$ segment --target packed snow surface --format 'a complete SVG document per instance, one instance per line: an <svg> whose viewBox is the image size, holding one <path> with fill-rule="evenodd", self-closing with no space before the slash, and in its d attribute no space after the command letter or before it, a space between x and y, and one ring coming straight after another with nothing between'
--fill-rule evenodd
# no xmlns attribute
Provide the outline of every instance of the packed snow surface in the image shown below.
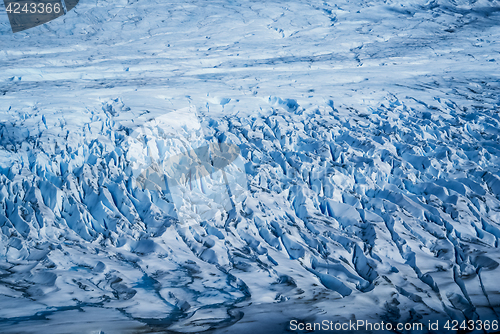
<svg viewBox="0 0 500 334"><path fill-rule="evenodd" d="M0 333L145 333L154 332L279 333L289 330L290 319L306 322L363 320L403 323L455 320L500 320L499 251L500 217L500 2L487 0L381 1L246 1L82 0L69 14L36 28L13 34L2 7L0 27Z"/></svg>

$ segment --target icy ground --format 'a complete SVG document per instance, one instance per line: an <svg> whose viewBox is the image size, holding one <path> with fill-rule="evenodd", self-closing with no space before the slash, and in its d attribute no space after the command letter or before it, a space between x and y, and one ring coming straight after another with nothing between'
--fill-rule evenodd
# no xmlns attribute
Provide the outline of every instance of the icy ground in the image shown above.
<svg viewBox="0 0 500 334"><path fill-rule="evenodd" d="M322 1L310 0L265 1L95 1L81 0L73 12L42 26L12 35L3 7L0 22L0 333L147 333L154 332L279 333L286 331L288 321L357 320L404 322L456 319L500 320L499 249L500 227L500 5L498 1ZM183 155L209 146L211 153L219 142L238 147L239 157L221 171L190 176L175 174L192 161ZM144 185L139 175L156 161L166 174L160 177L168 191Z"/></svg>

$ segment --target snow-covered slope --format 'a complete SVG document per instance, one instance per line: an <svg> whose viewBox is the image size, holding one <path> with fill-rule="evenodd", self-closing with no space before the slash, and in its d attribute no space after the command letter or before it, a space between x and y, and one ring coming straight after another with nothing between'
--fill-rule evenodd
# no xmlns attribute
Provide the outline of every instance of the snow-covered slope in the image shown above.
<svg viewBox="0 0 500 334"><path fill-rule="evenodd" d="M82 2L67 15L42 26L12 35L6 15L0 17L0 58L0 331L4 333L49 333L236 332L285 332L290 320L346 322L357 319L398 323L456 320L499 320L500 296L496 279L500 257L500 127L499 70L500 4L496 1L371 2L279 1L210 1L170 2L146 0Z"/></svg>

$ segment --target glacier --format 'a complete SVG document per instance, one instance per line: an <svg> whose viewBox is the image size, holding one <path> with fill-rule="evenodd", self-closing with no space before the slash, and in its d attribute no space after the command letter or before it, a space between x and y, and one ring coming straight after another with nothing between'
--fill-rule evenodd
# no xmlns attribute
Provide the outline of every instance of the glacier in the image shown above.
<svg viewBox="0 0 500 334"><path fill-rule="evenodd" d="M391 323L423 323L425 333L442 333L428 328L429 321L500 321L500 290L495 278L499 271L500 205L500 2L494 0L312 1L296 0L265 2L246 0L181 1L135 0L81 0L69 13L41 26L13 34L3 7L0 22L0 333L294 333L289 321L308 323L326 320L341 323L360 320Z"/></svg>

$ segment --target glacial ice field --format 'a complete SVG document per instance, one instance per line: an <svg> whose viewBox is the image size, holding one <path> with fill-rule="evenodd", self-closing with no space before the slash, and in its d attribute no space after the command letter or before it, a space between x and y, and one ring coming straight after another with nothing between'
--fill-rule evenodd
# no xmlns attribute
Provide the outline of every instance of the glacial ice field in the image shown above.
<svg viewBox="0 0 500 334"><path fill-rule="evenodd" d="M49 23L13 34L2 4L0 18L0 333L298 333L289 321L345 323L351 321L423 324L423 330L384 331L394 333L443 333L446 321L500 322L500 2L495 0L370 0L284 0L268 1L244 0L81 0L73 10ZM441 324L438 331L428 328L429 321ZM491 327L474 333L498 331Z"/></svg>

